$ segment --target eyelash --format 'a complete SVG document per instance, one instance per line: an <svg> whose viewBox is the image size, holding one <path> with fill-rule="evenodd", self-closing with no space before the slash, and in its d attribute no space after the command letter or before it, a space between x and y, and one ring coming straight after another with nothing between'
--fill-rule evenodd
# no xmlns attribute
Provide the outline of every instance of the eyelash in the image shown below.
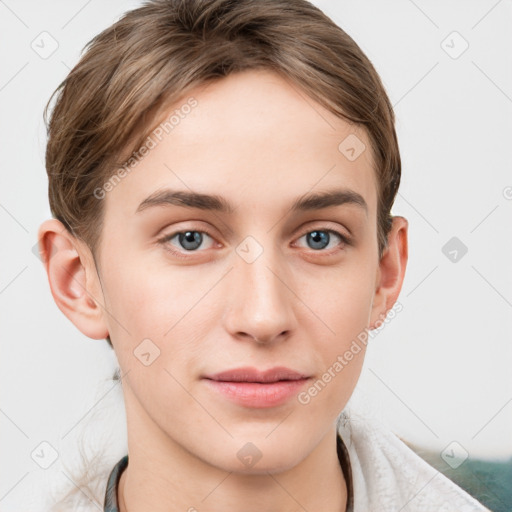
<svg viewBox="0 0 512 512"><path fill-rule="evenodd" d="M160 243L165 246L165 250L169 251L174 256L181 259L189 259L190 255L186 255L181 251L174 249L174 247L167 243L177 235L186 233L188 231L196 232L206 234L214 240L214 236L206 229L196 229L188 228L183 230L174 232L164 236L157 240ZM317 231L329 233L333 233L340 238L342 247L352 245L352 240L347 236L333 229L325 227L315 227L303 232L298 238L299 239L310 233ZM311 249L311 252L325 256L331 256L344 249L339 247L330 251L328 251ZM192 254L202 251L184 251Z"/></svg>

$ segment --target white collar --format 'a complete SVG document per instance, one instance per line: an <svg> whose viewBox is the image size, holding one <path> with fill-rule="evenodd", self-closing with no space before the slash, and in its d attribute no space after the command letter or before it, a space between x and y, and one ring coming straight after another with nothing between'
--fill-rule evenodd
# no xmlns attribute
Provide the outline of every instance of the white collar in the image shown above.
<svg viewBox="0 0 512 512"><path fill-rule="evenodd" d="M380 422L366 412L356 411L354 407L346 407L337 419L337 429L344 442L350 458L354 501L354 512L455 512L491 512L487 508L422 459L401 441L396 435L384 428Z"/></svg>

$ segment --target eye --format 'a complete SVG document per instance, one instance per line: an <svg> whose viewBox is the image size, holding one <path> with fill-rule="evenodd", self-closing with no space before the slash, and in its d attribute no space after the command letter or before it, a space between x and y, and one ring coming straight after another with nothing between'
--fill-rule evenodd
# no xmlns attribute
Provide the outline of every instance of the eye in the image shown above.
<svg viewBox="0 0 512 512"><path fill-rule="evenodd" d="M337 239L342 242L329 247L332 248L337 246L342 248L345 245L350 245L350 241L348 237L334 230L328 229L315 229L304 234L299 239L305 238L309 247L315 251L330 252L321 250L328 248L328 246Z"/></svg>
<svg viewBox="0 0 512 512"><path fill-rule="evenodd" d="M186 230L178 231L164 236L158 240L165 248L175 256L179 258L187 258L187 253L201 252L199 248L207 249L215 246L215 242L212 236L205 230ZM309 248L316 252L330 253L337 252L336 249L341 250L347 245L351 245L351 241L349 237L333 229L322 229L318 228L304 233L298 240L305 238ZM209 245L204 246L205 236L210 240ZM324 249L334 248L333 252Z"/></svg>
<svg viewBox="0 0 512 512"><path fill-rule="evenodd" d="M190 230L184 230L167 235L158 240L162 244L175 255L180 256L185 252L199 252L198 250L203 244L205 236L213 240L213 239L206 231ZM176 238L176 245L171 242ZM172 248L177 247L178 250ZM211 243L210 247L214 245Z"/></svg>

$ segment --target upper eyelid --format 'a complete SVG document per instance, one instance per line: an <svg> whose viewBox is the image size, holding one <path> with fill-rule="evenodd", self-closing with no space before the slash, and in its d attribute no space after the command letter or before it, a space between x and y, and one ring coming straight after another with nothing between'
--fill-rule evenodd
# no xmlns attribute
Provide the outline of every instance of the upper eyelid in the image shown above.
<svg viewBox="0 0 512 512"><path fill-rule="evenodd" d="M348 244L351 240L351 235L343 233L341 228L337 228L329 227L329 225L324 224L318 226L306 227L302 230L300 230L298 235L296 235L296 239L301 238L307 234L314 231L323 231L333 233L339 236L343 242ZM193 231L202 233L207 235L215 241L213 242L219 243L214 235L205 229L197 229L193 228L185 228L174 231L159 238L158 241L163 242L169 241L179 234L182 234L188 231ZM193 253L198 251L185 251Z"/></svg>
<svg viewBox="0 0 512 512"><path fill-rule="evenodd" d="M298 235L303 237L303 235L316 230L321 231L325 231L337 233L344 236L349 239L350 235L350 230L344 228L347 232L347 234L339 233L339 231L343 231L343 228L334 227L327 224L321 224L323 225L312 226L306 227L297 231L302 234ZM192 231L204 233L214 238L214 236L209 229L204 228L192 227L185 227L185 228L174 230L170 233L162 236L159 238L172 238L177 234L184 233L188 231Z"/></svg>
<svg viewBox="0 0 512 512"><path fill-rule="evenodd" d="M352 239L352 234L348 228L344 227L337 226L333 226L327 221L322 221L325 223L318 225L308 226L303 229L299 231L298 239L309 233L315 231L323 231L333 233L337 235L341 238L343 242L348 244ZM317 222L322 222L321 220Z"/></svg>
<svg viewBox="0 0 512 512"><path fill-rule="evenodd" d="M320 231L333 232L344 236L348 238L350 236L349 233L348 229L344 228L347 232L347 234L342 233L343 229L338 227L333 227L329 225L323 225L304 228L304 230L300 230L299 233L303 233L299 236L303 236L303 235L313 231Z"/></svg>

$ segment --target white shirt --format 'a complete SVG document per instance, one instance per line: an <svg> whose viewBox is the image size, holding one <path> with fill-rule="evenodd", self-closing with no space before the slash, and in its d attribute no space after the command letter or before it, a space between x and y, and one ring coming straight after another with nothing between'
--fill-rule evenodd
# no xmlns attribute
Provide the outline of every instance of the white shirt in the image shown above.
<svg viewBox="0 0 512 512"><path fill-rule="evenodd" d="M489 512L489 510L445 476L422 459L408 447L394 434L382 426L375 418L359 413L353 409L346 408L338 417L337 428L348 452L352 479L354 512Z"/></svg>

